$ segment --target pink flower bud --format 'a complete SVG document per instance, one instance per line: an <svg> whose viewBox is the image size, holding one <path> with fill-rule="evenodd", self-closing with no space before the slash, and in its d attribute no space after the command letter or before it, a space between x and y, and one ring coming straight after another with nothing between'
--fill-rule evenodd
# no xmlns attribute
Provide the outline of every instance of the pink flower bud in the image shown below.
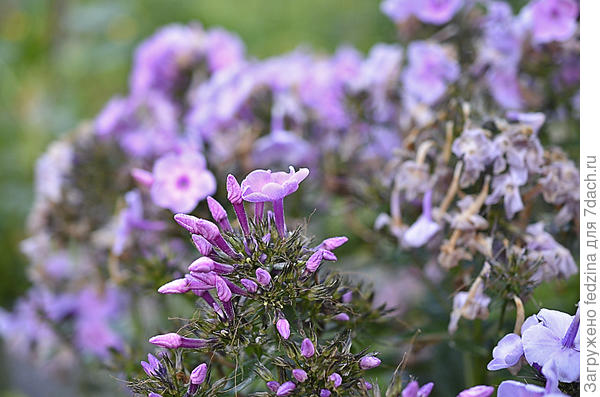
<svg viewBox="0 0 600 397"><path fill-rule="evenodd" d="M343 313L343 312L334 316L333 319L337 321L349 321L350 319L349 315L347 313Z"/></svg>
<svg viewBox="0 0 600 397"><path fill-rule="evenodd" d="M192 371L190 375L190 381L192 384L199 385L203 383L205 381L207 374L208 369L207 364L203 363L199 365L193 370Z"/></svg>
<svg viewBox="0 0 600 397"><path fill-rule="evenodd" d="M150 187L153 183L154 182L154 178L151 172L139 168L135 168L131 170L131 174L133 178L136 182L142 186L146 187Z"/></svg>
<svg viewBox="0 0 600 397"><path fill-rule="evenodd" d="M321 250L323 254L323 259L330 261L337 261L337 256L332 252L328 250L322 249Z"/></svg>
<svg viewBox="0 0 600 397"><path fill-rule="evenodd" d="M323 250L319 250L314 253L311 256L307 261L306 264L306 270L309 272L313 273L317 270L321 263L323 259Z"/></svg>
<svg viewBox="0 0 600 397"><path fill-rule="evenodd" d="M278 391L277 390L280 386L279 382L274 381L270 381L268 382L267 383L267 387L274 392Z"/></svg>
<svg viewBox="0 0 600 397"><path fill-rule="evenodd" d="M289 396L292 392L296 387L296 386L293 382L289 381L284 383L277 389L276 395L279 397L285 396Z"/></svg>
<svg viewBox="0 0 600 397"><path fill-rule="evenodd" d="M232 297L232 293L226 282L220 277L216 277L216 281L215 284L217 292L217 295L222 302L228 302L230 301Z"/></svg>
<svg viewBox="0 0 600 397"><path fill-rule="evenodd" d="M158 289L158 292L162 294L176 294L185 293L189 291L190 289L188 281L184 278L173 280L165 284Z"/></svg>
<svg viewBox="0 0 600 397"><path fill-rule="evenodd" d="M241 188L237 180L233 175L229 174L227 178L226 186L228 194L227 199L233 204L240 204L242 201L242 193Z"/></svg>
<svg viewBox="0 0 600 397"><path fill-rule="evenodd" d="M308 375L307 374L304 370L300 369L294 369L293 371L292 369L292 374L297 381L302 383L308 379Z"/></svg>
<svg viewBox="0 0 600 397"><path fill-rule="evenodd" d="M268 285L271 281L271 276L269 272L261 268L258 268L255 272L257 279L258 283L259 283L264 286Z"/></svg>
<svg viewBox="0 0 600 397"><path fill-rule="evenodd" d="M258 285L253 281L245 278L240 280L241 283L246 290L251 293L255 293L257 291L258 287Z"/></svg>
<svg viewBox="0 0 600 397"><path fill-rule="evenodd" d="M220 203L210 196L207 197L207 202L209 210L213 218L220 226L223 230L228 231L232 231L231 223L230 224L225 210Z"/></svg>
<svg viewBox="0 0 600 397"><path fill-rule="evenodd" d="M302 341L301 346L301 353L304 357L308 358L312 357L315 353L315 348L313 344L310 339L306 338Z"/></svg>
<svg viewBox="0 0 600 397"><path fill-rule="evenodd" d="M150 338L149 342L155 345L163 347L169 349L176 349L181 347L186 348L201 348L206 346L206 341L201 339L196 339L183 337L175 333L167 333L169 334L158 335Z"/></svg>
<svg viewBox="0 0 600 397"><path fill-rule="evenodd" d="M321 248L331 251L339 247L344 244L348 241L348 238L344 236L340 236L342 237L333 237L325 239L319 246Z"/></svg>
<svg viewBox="0 0 600 397"><path fill-rule="evenodd" d="M284 318L280 318L276 323L276 327L279 333L283 338L287 340L290 336L290 326L288 321Z"/></svg>
<svg viewBox="0 0 600 397"><path fill-rule="evenodd" d="M329 381L333 382L335 388L339 387L342 383L342 378L338 373L334 373L329 376Z"/></svg>
<svg viewBox="0 0 600 397"><path fill-rule="evenodd" d="M359 365L362 370L371 369L377 367L381 364L381 360L376 357L372 356L366 356L362 358L361 358L359 362Z"/></svg>
<svg viewBox="0 0 600 397"><path fill-rule="evenodd" d="M196 272L205 273L213 271L214 267L214 261L211 259L205 256L204 256L197 259L188 266L188 270L191 272Z"/></svg>
<svg viewBox="0 0 600 397"><path fill-rule="evenodd" d="M203 237L199 235L193 233L192 238L193 242L200 254L204 256L208 256L212 251L212 244L209 242Z"/></svg>

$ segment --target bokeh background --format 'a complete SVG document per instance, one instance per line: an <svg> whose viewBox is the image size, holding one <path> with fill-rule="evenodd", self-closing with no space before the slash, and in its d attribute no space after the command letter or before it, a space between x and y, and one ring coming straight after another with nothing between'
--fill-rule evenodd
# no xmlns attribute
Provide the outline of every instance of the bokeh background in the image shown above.
<svg viewBox="0 0 600 397"><path fill-rule="evenodd" d="M169 0L81 0L0 0L0 306L9 309L17 297L27 289L26 261L19 251L19 243L25 236L26 217L33 200L33 172L36 159L51 141L95 116L111 96L127 92L127 81L134 47L161 26L173 22L199 21L206 27L221 26L239 35L251 56L261 58L290 51L302 44L318 51L330 52L347 42L365 53L376 42L396 42L396 31L392 22L379 11L380 0ZM23 362L3 359L0 342L0 397L37 396L78 396L76 389L47 378ZM573 278L567 283L549 284L536 291L536 298L541 302L554 295L571 297L578 294L578 281ZM579 134L575 131L561 142L572 158L577 159ZM560 310L570 310L573 299L565 299L564 307L558 302L553 307ZM106 376L105 384L114 386L115 381ZM511 1L517 8L523 1ZM440 380L441 372L431 377ZM440 363L440 372L447 366Z"/></svg>
<svg viewBox="0 0 600 397"><path fill-rule="evenodd" d="M19 251L19 243L24 238L26 218L33 199L33 175L36 159L51 141L96 115L111 96L127 92L127 79L135 46L161 26L173 22L199 21L206 27L221 26L239 35L246 45L248 54L261 58L293 50L301 44L319 51L330 51L347 42L365 53L375 42L395 42L395 29L392 22L379 11L379 0L313 0L291 1L256 0L202 0L186 1L164 0L101 1L49 0L1 0L0 5L0 306L8 309L27 288L26 261ZM37 385L45 384L44 395L73 395L73 390L60 388L22 363L0 361L0 397L36 395Z"/></svg>

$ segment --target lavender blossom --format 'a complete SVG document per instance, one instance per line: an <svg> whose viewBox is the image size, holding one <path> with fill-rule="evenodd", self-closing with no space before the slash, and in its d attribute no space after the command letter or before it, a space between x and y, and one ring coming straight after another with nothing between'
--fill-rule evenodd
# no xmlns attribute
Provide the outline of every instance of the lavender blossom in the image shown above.
<svg viewBox="0 0 600 397"><path fill-rule="evenodd" d="M257 279L258 283L264 286L266 286L270 284L271 280L271 276L269 272L264 269L260 268L257 268L255 272Z"/></svg>
<svg viewBox="0 0 600 397"><path fill-rule="evenodd" d="M248 222L242 198L242 191L240 186L237 180L234 176L230 174L227 178L227 185L228 199L233 206L244 234L244 235L249 236L249 229Z"/></svg>
<svg viewBox="0 0 600 397"><path fill-rule="evenodd" d="M257 292L258 286L254 281L247 279L243 278L245 279L241 279L240 282L248 292L253 293Z"/></svg>
<svg viewBox="0 0 600 397"><path fill-rule="evenodd" d="M207 375L208 369L207 364L203 363L193 369L190 375L190 382L191 384L198 385L202 384L205 380Z"/></svg>
<svg viewBox="0 0 600 397"><path fill-rule="evenodd" d="M330 397L332 392L327 389L321 389L319 393L319 396L322 397Z"/></svg>
<svg viewBox="0 0 600 397"><path fill-rule="evenodd" d="M276 392L277 390L280 386L279 382L273 381L269 381L268 383L267 381L267 386L271 391Z"/></svg>
<svg viewBox="0 0 600 397"><path fill-rule="evenodd" d="M456 13L463 5L463 0L426 0L421 4L414 7L414 13L417 18L423 22L439 25L446 23L451 20Z"/></svg>
<svg viewBox="0 0 600 397"><path fill-rule="evenodd" d="M239 258L239 254L236 253L223 238L217 226L209 221L184 214L176 214L174 217L177 223L193 234L199 234L209 242L219 248L228 255L233 258Z"/></svg>
<svg viewBox="0 0 600 397"><path fill-rule="evenodd" d="M514 173L510 172L495 177L492 182L493 191L486 199L486 204L496 204L502 197L504 200L504 207L507 219L512 219L516 213L522 210L524 206L519 190L519 186L523 185L523 181Z"/></svg>
<svg viewBox="0 0 600 397"><path fill-rule="evenodd" d="M158 289L158 292L162 294L179 294L189 292L190 288L188 280L184 278L173 280L165 284Z"/></svg>
<svg viewBox="0 0 600 397"><path fill-rule="evenodd" d="M161 364L159 360L153 355L152 354L148 354L148 362L144 361L141 361L141 365L146 374L151 377L156 375L160 369L161 368Z"/></svg>
<svg viewBox="0 0 600 397"><path fill-rule="evenodd" d="M503 337L494 348L492 354L494 359L488 363L487 368L489 370L497 370L511 367L517 365L523 355L523 348L520 335L510 333Z"/></svg>
<svg viewBox="0 0 600 397"><path fill-rule="evenodd" d="M310 256L306 263L306 270L311 273L312 273L316 272L320 265L323 259L323 250L319 249L314 253Z"/></svg>

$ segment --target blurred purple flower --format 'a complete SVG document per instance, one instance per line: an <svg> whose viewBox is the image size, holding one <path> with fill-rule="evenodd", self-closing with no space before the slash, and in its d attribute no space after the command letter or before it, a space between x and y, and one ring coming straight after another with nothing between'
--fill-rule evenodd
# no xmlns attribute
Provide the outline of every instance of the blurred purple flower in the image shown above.
<svg viewBox="0 0 600 397"><path fill-rule="evenodd" d="M422 206L422 213L415 223L411 227L407 229L403 236L403 242L406 246L415 248L422 246L430 241L433 236L441 229L441 226L432 219L432 191L428 190L424 196Z"/></svg>
<svg viewBox="0 0 600 397"><path fill-rule="evenodd" d="M419 388L418 382L414 380L410 382L403 388L401 396L404 397L428 397L434 387L434 383L430 382L426 384Z"/></svg>
<svg viewBox="0 0 600 397"><path fill-rule="evenodd" d="M408 55L409 63L403 75L404 88L407 94L428 105L433 105L443 96L446 91L448 85L452 83L458 79L460 70L459 66L455 59L451 58L444 47L432 42L416 41L410 44L408 48Z"/></svg>
<svg viewBox="0 0 600 397"><path fill-rule="evenodd" d="M577 3L572 0L536 0L527 5L521 12L520 16L524 24L531 28L533 42L541 44L553 41L565 41L572 37L577 28L577 19L579 12Z"/></svg>
<svg viewBox="0 0 600 397"><path fill-rule="evenodd" d="M169 209L174 212L181 212L186 213L190 212L197 206L198 202L216 191L216 181L211 172L206 169L206 161L201 154L193 152L185 152L181 154L169 154L157 160L153 168L154 181L151 188L151 197L155 204L161 207Z"/></svg>

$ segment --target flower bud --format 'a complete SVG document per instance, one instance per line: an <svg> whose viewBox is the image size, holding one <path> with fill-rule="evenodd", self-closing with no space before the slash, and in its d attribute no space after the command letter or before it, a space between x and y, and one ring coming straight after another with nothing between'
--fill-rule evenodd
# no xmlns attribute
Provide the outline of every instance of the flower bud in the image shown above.
<svg viewBox="0 0 600 397"><path fill-rule="evenodd" d="M264 286L268 285L271 281L271 276L269 272L261 268L258 268L255 273L257 278L258 283L259 283Z"/></svg>
<svg viewBox="0 0 600 397"><path fill-rule="evenodd" d="M350 303L352 301L352 297L353 295L352 291L348 291L342 295L342 302L345 303Z"/></svg>
<svg viewBox="0 0 600 397"><path fill-rule="evenodd" d="M359 362L359 365L362 370L371 369L377 367L381 364L381 360L376 357L372 356L366 356L362 358L361 358Z"/></svg>
<svg viewBox="0 0 600 397"><path fill-rule="evenodd" d="M154 178L151 172L138 168L134 168L131 170L131 174L134 180L140 185L145 187L149 187L153 184L154 180Z"/></svg>
<svg viewBox="0 0 600 397"><path fill-rule="evenodd" d="M319 246L321 248L331 251L339 247L344 244L348 241L348 238L344 236L340 236L342 237L333 237L325 239Z"/></svg>
<svg viewBox="0 0 600 397"><path fill-rule="evenodd" d="M281 318L277 321L276 326L278 332L283 338L287 340L290 336L290 326L288 321L284 318Z"/></svg>
<svg viewBox="0 0 600 397"><path fill-rule="evenodd" d="M327 389L321 389L320 392L319 396L322 397L329 397L331 396L331 392Z"/></svg>
<svg viewBox="0 0 600 397"><path fill-rule="evenodd" d="M159 394L154 392L150 392L148 395L148 397L161 397L163 396Z"/></svg>
<svg viewBox="0 0 600 397"><path fill-rule="evenodd" d="M241 283L246 290L251 293L255 293L257 291L258 287L258 285L253 281L245 278L240 280Z"/></svg>
<svg viewBox="0 0 600 397"><path fill-rule="evenodd" d="M150 338L149 342L155 345L169 349L176 349L181 347L186 348L201 348L206 346L206 340L189 338L183 337L175 333L164 334L155 336Z"/></svg>
<svg viewBox="0 0 600 397"><path fill-rule="evenodd" d="M323 250L319 250L314 253L311 256L307 261L306 264L306 270L309 272L313 273L317 270L321 263L323 259Z"/></svg>
<svg viewBox="0 0 600 397"><path fill-rule="evenodd" d="M220 277L216 277L215 286L217 291L217 295L219 299L223 302L228 302L230 301L232 297L232 293L230 289L224 279Z"/></svg>
<svg viewBox="0 0 600 397"><path fill-rule="evenodd" d="M310 339L306 338L302 341L301 346L301 353L304 357L308 358L312 357L315 353L315 349L313 344Z"/></svg>
<svg viewBox="0 0 600 397"><path fill-rule="evenodd" d="M184 278L173 280L165 284L158 289L158 292L162 294L179 294L188 292L190 289L188 281Z"/></svg>
<svg viewBox="0 0 600 397"><path fill-rule="evenodd" d="M288 381L284 383L277 389L277 390L276 394L278 397L291 395L292 391L296 388L296 386L293 382L289 381Z"/></svg>
<svg viewBox="0 0 600 397"><path fill-rule="evenodd" d="M194 244L199 252L204 256L208 256L212 251L212 244L209 242L203 237L197 234L193 234L192 237Z"/></svg>
<svg viewBox="0 0 600 397"><path fill-rule="evenodd" d="M343 312L334 316L333 319L337 321L349 321L350 319L349 315L347 313L343 313Z"/></svg>
<svg viewBox="0 0 600 397"><path fill-rule="evenodd" d="M214 261L211 259L205 256L204 256L197 259L188 266L188 270L191 272L199 272L206 273L214 270Z"/></svg>
<svg viewBox="0 0 600 397"><path fill-rule="evenodd" d="M302 369L294 369L293 371L292 369L292 374L297 381L302 383L308 379L308 376L306 372Z"/></svg>
<svg viewBox="0 0 600 397"><path fill-rule="evenodd" d="M267 383L267 387L274 392L278 391L277 390L280 386L279 382L274 381L270 381L268 382Z"/></svg>
<svg viewBox="0 0 600 397"><path fill-rule="evenodd" d="M463 391L456 396L459 397L487 397L494 393L494 387L490 386L482 385L477 385L479 386L475 386Z"/></svg>
<svg viewBox="0 0 600 397"><path fill-rule="evenodd" d="M197 385L198 385L202 384L205 380L207 375L208 368L206 363L203 363L199 365L193 370L192 371L190 375L190 383Z"/></svg>
<svg viewBox="0 0 600 397"><path fill-rule="evenodd" d="M332 252L328 250L322 249L321 250L323 255L323 259L330 261L337 261L337 256Z"/></svg>
<svg viewBox="0 0 600 397"><path fill-rule="evenodd" d="M242 193L241 188L237 180L233 175L229 174L227 178L226 187L228 194L227 199L233 204L240 204L242 201Z"/></svg>
<svg viewBox="0 0 600 397"><path fill-rule="evenodd" d="M208 196L206 200L207 200L208 207L212 217L219 224L223 230L228 231L232 231L232 228L230 224L225 210L220 203L210 196Z"/></svg>
<svg viewBox="0 0 600 397"><path fill-rule="evenodd" d="M329 381L333 382L335 388L339 387L342 383L342 378L338 373L334 373L329 376Z"/></svg>

